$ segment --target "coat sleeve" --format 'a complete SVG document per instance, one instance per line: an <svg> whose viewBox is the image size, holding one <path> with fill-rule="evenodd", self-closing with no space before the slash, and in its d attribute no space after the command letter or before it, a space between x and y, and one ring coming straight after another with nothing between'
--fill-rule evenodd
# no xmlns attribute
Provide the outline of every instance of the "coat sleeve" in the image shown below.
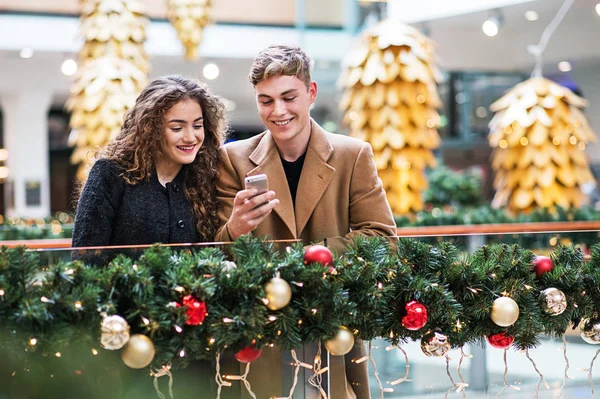
<svg viewBox="0 0 600 399"><path fill-rule="evenodd" d="M73 247L102 246L110 245L113 232L114 224L122 194L123 181L119 174L118 167L110 161L102 159L96 162L92 168L79 200L77 208L73 231L73 238L72 243Z"/></svg>
<svg viewBox="0 0 600 399"><path fill-rule="evenodd" d="M221 161L219 169L219 178L217 182L217 198L219 202L219 210L218 214L220 227L215 237L215 241L221 241L225 242L232 241L228 229L227 223L232 213L234 199L238 191L242 190L241 181L230 159L225 147L221 147Z"/></svg>
<svg viewBox="0 0 600 399"><path fill-rule="evenodd" d="M392 212L388 203L381 179L378 176L370 144L363 143L355 160L349 189L350 193L349 210L350 232L340 237L328 237L327 242L328 247L342 253L347 245L351 243L354 236L375 236L392 237L396 235L396 228Z"/></svg>

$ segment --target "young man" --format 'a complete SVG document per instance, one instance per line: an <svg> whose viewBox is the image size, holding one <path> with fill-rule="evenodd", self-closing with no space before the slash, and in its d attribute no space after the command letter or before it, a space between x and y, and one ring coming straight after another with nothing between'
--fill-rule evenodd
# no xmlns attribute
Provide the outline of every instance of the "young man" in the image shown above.
<svg viewBox="0 0 600 399"><path fill-rule="evenodd" d="M252 65L249 78L254 88L259 113L268 130L250 139L229 143L222 148L222 160L217 188L221 209L219 214L222 226L216 237L216 241L232 241L245 234L252 233L257 236L268 236L272 239L302 239L305 244L324 241L332 250L342 252L354 236L395 236L394 220L374 164L371 146L357 139L326 132L310 117L310 108L317 96L317 85L311 78L311 59L297 46L273 45L260 52ZM349 361L365 352L361 343L346 356L346 374L350 383L346 397L353 397L353 390L359 399L369 398L366 362L357 365ZM256 190L244 190L245 176L267 174L270 191L257 195ZM260 367L258 363L253 366L253 373ZM279 393L271 391L267 396Z"/></svg>

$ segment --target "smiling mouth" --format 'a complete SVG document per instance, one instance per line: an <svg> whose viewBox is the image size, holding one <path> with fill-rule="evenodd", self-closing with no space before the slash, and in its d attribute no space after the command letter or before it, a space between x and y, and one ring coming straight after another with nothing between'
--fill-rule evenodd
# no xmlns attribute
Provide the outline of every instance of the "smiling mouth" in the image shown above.
<svg viewBox="0 0 600 399"><path fill-rule="evenodd" d="M189 145L177 146L178 149L183 151L186 152L190 152L195 148L195 144L193 145Z"/></svg>
<svg viewBox="0 0 600 399"><path fill-rule="evenodd" d="M271 121L278 126L284 126L291 122L294 119L292 118L289 119L280 121Z"/></svg>

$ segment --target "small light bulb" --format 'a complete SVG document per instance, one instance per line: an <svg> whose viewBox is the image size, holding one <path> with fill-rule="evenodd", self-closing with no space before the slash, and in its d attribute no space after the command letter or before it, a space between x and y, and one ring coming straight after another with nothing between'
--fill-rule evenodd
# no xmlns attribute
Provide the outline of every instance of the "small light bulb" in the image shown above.
<svg viewBox="0 0 600 399"><path fill-rule="evenodd" d="M62 356L60 352L56 352L58 353L55 353L55 356L59 358Z"/></svg>
<svg viewBox="0 0 600 399"><path fill-rule="evenodd" d="M35 346L37 343L37 339L35 338L31 338L29 342L29 343L31 346Z"/></svg>

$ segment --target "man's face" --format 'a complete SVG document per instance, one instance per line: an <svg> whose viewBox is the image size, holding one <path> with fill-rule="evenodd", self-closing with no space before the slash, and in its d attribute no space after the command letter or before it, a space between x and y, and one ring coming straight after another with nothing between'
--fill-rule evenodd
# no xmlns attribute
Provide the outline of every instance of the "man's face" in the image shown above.
<svg viewBox="0 0 600 399"><path fill-rule="evenodd" d="M264 124L271 132L275 141L279 145L292 145L296 143L300 145L306 145L310 136L310 119L309 110L316 97L317 87L315 82L311 82L308 89L303 82L295 76L279 75L273 76L258 83L255 87L255 92L258 110Z"/></svg>

